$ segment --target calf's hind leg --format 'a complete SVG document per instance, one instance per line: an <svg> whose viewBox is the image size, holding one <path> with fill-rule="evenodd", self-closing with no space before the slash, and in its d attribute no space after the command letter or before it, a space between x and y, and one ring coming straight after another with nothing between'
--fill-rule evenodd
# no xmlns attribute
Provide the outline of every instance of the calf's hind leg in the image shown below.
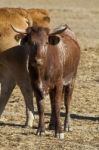
<svg viewBox="0 0 99 150"><path fill-rule="evenodd" d="M74 87L74 79L71 83L66 86L64 86L64 103L66 111L64 123L64 130L67 131L72 131L72 129L70 125L70 119L71 121L70 116L70 112L69 112L71 100L72 99L72 95Z"/></svg>
<svg viewBox="0 0 99 150"><path fill-rule="evenodd" d="M54 114L53 118L51 115L51 119L50 126L55 126L55 136L59 138L60 139L64 139L64 132L63 134L60 118L60 109L61 105L62 91L62 87L63 87L62 83L59 82L57 86L55 86L55 88L50 90L51 105L52 107L52 114Z"/></svg>
<svg viewBox="0 0 99 150"><path fill-rule="evenodd" d="M49 126L49 130L55 130L55 117L54 108L55 110L54 102L54 98L55 94L54 96L55 90L55 89L51 90L49 92L50 97L51 109L51 116Z"/></svg>

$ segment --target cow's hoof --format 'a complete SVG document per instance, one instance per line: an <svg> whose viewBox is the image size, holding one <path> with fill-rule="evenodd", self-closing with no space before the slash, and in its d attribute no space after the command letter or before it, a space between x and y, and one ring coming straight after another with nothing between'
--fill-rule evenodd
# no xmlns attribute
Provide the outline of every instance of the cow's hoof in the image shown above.
<svg viewBox="0 0 99 150"><path fill-rule="evenodd" d="M24 126L24 128L25 128L29 129L33 127L33 122L32 124L28 124L27 121Z"/></svg>
<svg viewBox="0 0 99 150"><path fill-rule="evenodd" d="M56 136L58 139L63 140L64 138L64 133L57 133Z"/></svg>
<svg viewBox="0 0 99 150"><path fill-rule="evenodd" d="M27 126L30 128L34 127L33 126L33 122L29 123Z"/></svg>
<svg viewBox="0 0 99 150"><path fill-rule="evenodd" d="M29 121L27 123L27 120L24 126L26 128L32 128L33 126L33 120Z"/></svg>
<svg viewBox="0 0 99 150"><path fill-rule="evenodd" d="M33 123L35 118L34 115L34 113L33 112L29 110L28 113L28 117L27 115L26 122L27 126L32 127L33 127Z"/></svg>
<svg viewBox="0 0 99 150"><path fill-rule="evenodd" d="M31 127L26 124L22 126L24 127L22 128L30 129Z"/></svg>

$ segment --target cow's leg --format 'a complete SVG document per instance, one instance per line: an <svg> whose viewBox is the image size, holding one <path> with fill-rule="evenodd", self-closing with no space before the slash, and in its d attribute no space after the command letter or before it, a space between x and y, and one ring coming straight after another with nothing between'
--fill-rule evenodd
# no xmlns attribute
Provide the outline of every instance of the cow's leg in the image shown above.
<svg viewBox="0 0 99 150"><path fill-rule="evenodd" d="M0 83L0 96L1 94L1 81Z"/></svg>
<svg viewBox="0 0 99 150"><path fill-rule="evenodd" d="M50 131L51 130L55 130L55 118L54 107L55 109L54 103L55 93L55 89L51 90L49 92L50 97L51 109L51 116L49 126Z"/></svg>
<svg viewBox="0 0 99 150"><path fill-rule="evenodd" d="M63 133L60 119L60 109L61 105L62 91L62 86L63 88L62 82L57 83L57 86L55 87L56 88L52 90L55 90L51 92L53 92L53 97L55 98L52 99L53 107L53 112L55 115L55 136L59 138L60 139L64 139L64 133Z"/></svg>
<svg viewBox="0 0 99 150"><path fill-rule="evenodd" d="M10 77L8 78L6 78L2 79L1 84L1 89L0 102L0 114L1 116L3 112L7 103L12 92L15 86L16 85L14 80Z"/></svg>
<svg viewBox="0 0 99 150"><path fill-rule="evenodd" d="M33 98L33 96L31 84L28 72L27 71L25 72L26 71L21 71L22 74L20 74L19 78L15 79L17 80L17 84L18 84L24 97L25 102L26 106L26 126L32 127L33 126L34 114Z"/></svg>
<svg viewBox="0 0 99 150"><path fill-rule="evenodd" d="M69 112L71 100L72 99L72 95L74 86L74 79L69 85L65 86L64 87L64 103L66 111L64 125L64 130L67 131L72 131L72 129L70 125L70 112Z"/></svg>

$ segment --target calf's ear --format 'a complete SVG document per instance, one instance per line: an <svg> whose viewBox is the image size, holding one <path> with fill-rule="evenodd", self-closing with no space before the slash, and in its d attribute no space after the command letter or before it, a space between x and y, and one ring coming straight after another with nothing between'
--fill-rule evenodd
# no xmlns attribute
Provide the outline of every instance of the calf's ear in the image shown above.
<svg viewBox="0 0 99 150"><path fill-rule="evenodd" d="M53 45L57 45L60 41L60 38L58 36L54 35L50 35L48 38L49 44Z"/></svg>

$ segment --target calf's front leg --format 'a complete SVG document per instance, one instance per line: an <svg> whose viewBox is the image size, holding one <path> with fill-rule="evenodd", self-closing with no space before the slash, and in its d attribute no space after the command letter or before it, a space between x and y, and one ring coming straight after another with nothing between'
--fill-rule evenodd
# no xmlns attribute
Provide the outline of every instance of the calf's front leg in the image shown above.
<svg viewBox="0 0 99 150"><path fill-rule="evenodd" d="M70 124L71 120L70 115L69 109L70 111L70 105L72 97L73 90L74 88L74 84L75 80L73 79L71 83L66 86L64 86L64 103L66 111L65 115L64 126L64 131L72 131L72 129Z"/></svg>
<svg viewBox="0 0 99 150"><path fill-rule="evenodd" d="M53 90L52 88L49 92L50 99L51 109L51 114L49 126L49 130L55 130L55 116L54 111L55 107L54 103L55 93L55 87Z"/></svg>
<svg viewBox="0 0 99 150"><path fill-rule="evenodd" d="M37 131L37 135L40 135L45 134L45 130L44 117L44 110L43 99L40 99L36 98L37 100L37 104L39 117L39 122Z"/></svg>
<svg viewBox="0 0 99 150"><path fill-rule="evenodd" d="M51 96L52 94L51 98L51 102L53 106L52 105L53 109L52 107L54 116L53 118L56 118L54 119L55 123L55 137L58 137L60 139L64 139L64 135L61 124L60 117L60 109L61 105L62 91L63 86L61 81L57 82L57 84L54 89L51 89L50 92Z"/></svg>

